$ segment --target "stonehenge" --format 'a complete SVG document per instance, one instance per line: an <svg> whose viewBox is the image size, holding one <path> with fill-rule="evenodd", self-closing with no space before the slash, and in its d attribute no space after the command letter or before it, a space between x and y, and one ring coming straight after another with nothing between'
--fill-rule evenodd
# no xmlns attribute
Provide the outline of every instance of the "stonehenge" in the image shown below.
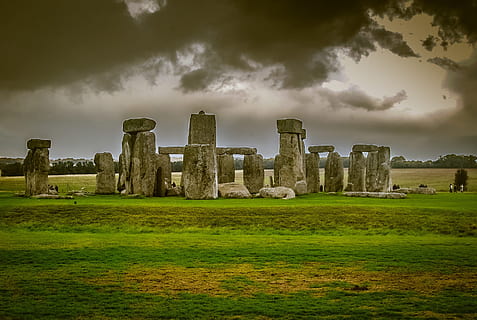
<svg viewBox="0 0 477 320"><path fill-rule="evenodd" d="M51 146L51 140L30 139L27 143L28 152L23 164L24 173L26 186L25 193L26 196L31 196L48 193L48 173L50 168L49 159L49 149Z"/></svg>
<svg viewBox="0 0 477 320"><path fill-rule="evenodd" d="M156 136L152 131L156 126L156 122L148 118L136 118L124 120L122 125L123 133L119 158L119 177L116 184L113 155L109 152L98 153L93 157L97 172L96 179L96 194L113 194L116 190L125 195L154 196L183 195L187 199L215 199L219 196L247 198L252 195L266 197L288 198L307 193L348 191L350 196L376 196L375 193L387 193L391 188L390 147L367 144L357 144L353 146L349 156L348 185L344 189L344 176L343 159L333 145L315 145L307 147L309 153L305 153L305 141L307 134L300 119L278 119L276 123L279 140L279 151L275 158L273 178L270 177L270 188L264 188L264 160L255 147L217 147L216 119L214 114L207 114L202 111L190 116L187 144L180 146L161 146L156 149ZM27 143L28 152L24 162L24 169L26 185L26 195L30 196L48 193L49 152L51 140L30 139ZM171 157L174 153L184 156L180 188L172 182L172 168ZM243 184L235 184L235 164L234 155L243 155ZM320 153L327 153L324 174L324 183L320 181Z"/></svg>
<svg viewBox="0 0 477 320"><path fill-rule="evenodd" d="M115 193L116 186L115 179L114 161L111 153L106 152L104 153L97 153L94 158L94 161L97 173L96 178L96 187L95 194L111 194Z"/></svg>

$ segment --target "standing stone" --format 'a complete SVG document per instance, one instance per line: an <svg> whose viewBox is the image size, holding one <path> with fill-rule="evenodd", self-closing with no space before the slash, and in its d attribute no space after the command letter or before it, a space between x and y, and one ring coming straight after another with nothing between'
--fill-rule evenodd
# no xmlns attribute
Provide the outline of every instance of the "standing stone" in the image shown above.
<svg viewBox="0 0 477 320"><path fill-rule="evenodd" d="M218 197L218 190L216 139L216 126L215 115L208 115L202 111L197 114L192 114L190 119L189 128L188 144L184 148L182 185L183 183L185 195L187 199L214 199Z"/></svg>
<svg viewBox="0 0 477 320"><path fill-rule="evenodd" d="M318 193L320 185L319 166L320 158L318 153L308 153L305 155L306 165L306 173L307 191L310 193Z"/></svg>
<svg viewBox="0 0 477 320"><path fill-rule="evenodd" d="M139 132L136 136L133 148L131 160L131 174L132 194L141 194L147 196L153 196L156 182L156 172L155 135L151 132Z"/></svg>
<svg viewBox="0 0 477 320"><path fill-rule="evenodd" d="M305 181L304 156L304 145L301 137L304 133L301 121L296 119L281 119L277 121L277 126L280 137L279 164L273 169L276 171L275 176L279 180L275 179L275 183L280 186L285 186L294 190L298 181Z"/></svg>
<svg viewBox="0 0 477 320"><path fill-rule="evenodd" d="M131 182L131 161L132 149L135 139L135 135L130 134L126 132L123 136L122 145L122 152L119 157L119 168L118 191L128 194L132 193Z"/></svg>
<svg viewBox="0 0 477 320"><path fill-rule="evenodd" d="M272 186L279 186L280 177L279 175L281 167L281 158L279 154L275 156L274 163L274 173L273 171L274 185Z"/></svg>
<svg viewBox="0 0 477 320"><path fill-rule="evenodd" d="M202 111L197 114L191 114L189 125L189 129L188 144L212 144L215 149L216 143L216 124L215 115L207 114Z"/></svg>
<svg viewBox="0 0 477 320"><path fill-rule="evenodd" d="M215 146L210 144L190 144L185 146L184 152L183 171L183 178L185 197L188 199L216 199L218 195L217 170Z"/></svg>
<svg viewBox="0 0 477 320"><path fill-rule="evenodd" d="M370 192L374 192L378 191L377 187L378 165L379 167L378 152L376 151L372 152L368 152L368 155L366 161L366 191Z"/></svg>
<svg viewBox="0 0 477 320"><path fill-rule="evenodd" d="M97 153L94 158L94 162L96 167L97 174L96 177L96 189L95 193L100 194L111 194L115 193L115 178L114 161L111 153L104 152L106 153Z"/></svg>
<svg viewBox="0 0 477 320"><path fill-rule="evenodd" d="M244 184L251 194L255 194L253 193L258 193L261 188L263 188L264 183L264 179L263 156L260 154L256 154L254 155L245 155L243 165L243 174Z"/></svg>
<svg viewBox="0 0 477 320"><path fill-rule="evenodd" d="M51 140L30 139L27 143L27 147L31 150L29 150L25 159L24 160L24 171L26 187L25 194L29 196L48 193L48 173L50 168L49 163L49 147L51 147Z"/></svg>
<svg viewBox="0 0 477 320"><path fill-rule="evenodd" d="M220 184L232 182L236 181L235 180L235 172L234 159L232 154L225 154L217 156L218 182Z"/></svg>
<svg viewBox="0 0 477 320"><path fill-rule="evenodd" d="M156 166L155 164L156 172L154 194L156 196L163 197L167 195L168 190L172 188L172 165L170 159L170 154L156 154Z"/></svg>
<svg viewBox="0 0 477 320"><path fill-rule="evenodd" d="M380 146L378 149L378 157L377 180L377 190L380 192L389 192L391 189L391 175L390 152L390 147Z"/></svg>
<svg viewBox="0 0 477 320"><path fill-rule="evenodd" d="M338 152L330 152L328 155L325 170L325 192L341 192L343 189L344 170L343 165L343 161L341 157Z"/></svg>
<svg viewBox="0 0 477 320"><path fill-rule="evenodd" d="M362 192L366 191L366 159L362 152L354 151L350 153L349 159L348 184L350 187L350 191Z"/></svg>
<svg viewBox="0 0 477 320"><path fill-rule="evenodd" d="M156 188L157 160L155 152L155 134L148 131L155 128L156 123L153 119L139 118L137 119L128 119L123 122L123 131L125 132L122 143L122 152L119 158L119 168L118 191L127 194L138 194L148 196L153 196Z"/></svg>

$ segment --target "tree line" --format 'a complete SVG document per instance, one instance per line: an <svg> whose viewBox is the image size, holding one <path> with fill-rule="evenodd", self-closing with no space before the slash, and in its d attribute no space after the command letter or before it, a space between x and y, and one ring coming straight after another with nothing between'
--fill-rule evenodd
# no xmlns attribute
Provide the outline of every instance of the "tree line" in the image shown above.
<svg viewBox="0 0 477 320"><path fill-rule="evenodd" d="M436 161L429 160L425 161L415 160L407 160L402 156L396 156L391 159L391 164L392 168L477 168L477 156L473 155L462 155L448 154L450 155L440 156ZM92 160L81 161L77 162L68 160L66 161L56 161L51 163L50 174L54 175L75 174L96 174L95 164ZM6 176L23 176L23 159L0 158L0 165L1 175ZM172 161L172 172L182 172L183 161ZM274 158L267 158L263 160L264 169L274 169ZM243 170L243 159L237 157L234 161L235 170ZM345 168L349 168L349 157L343 157L343 164ZM320 168L325 168L326 158L320 158ZM116 161L115 166L116 173L118 173L119 165Z"/></svg>

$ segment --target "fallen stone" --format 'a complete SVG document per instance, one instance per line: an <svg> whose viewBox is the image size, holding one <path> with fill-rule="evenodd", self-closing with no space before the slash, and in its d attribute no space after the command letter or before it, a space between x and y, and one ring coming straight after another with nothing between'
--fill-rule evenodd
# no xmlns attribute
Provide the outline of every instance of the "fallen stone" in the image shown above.
<svg viewBox="0 0 477 320"><path fill-rule="evenodd" d="M277 121L277 125L278 133L282 134L283 133L293 133L302 135L301 134L303 133L302 122L301 120L295 119L280 119L278 120Z"/></svg>
<svg viewBox="0 0 477 320"><path fill-rule="evenodd" d="M134 119L129 119L124 121L123 124L123 130L125 133L129 133L146 132L154 129L156 125L156 123L154 120L146 118L136 118Z"/></svg>
<svg viewBox="0 0 477 320"><path fill-rule="evenodd" d="M403 199L407 197L405 193L391 192L346 192L342 193L346 196L351 197L363 197L374 198L393 199Z"/></svg>
<svg viewBox="0 0 477 320"><path fill-rule="evenodd" d="M319 146L310 146L308 149L309 152L312 153L316 153L333 152L335 149L335 147L331 145L323 145Z"/></svg>
<svg viewBox="0 0 477 320"><path fill-rule="evenodd" d="M51 194L39 194L37 195L33 195L32 198L39 199L73 199L73 197L71 196L63 196Z"/></svg>
<svg viewBox="0 0 477 320"><path fill-rule="evenodd" d="M220 184L219 183L218 188L219 196L223 198L230 198L247 199L252 197L251 193L248 190L244 185L238 183L233 182Z"/></svg>
<svg viewBox="0 0 477 320"><path fill-rule="evenodd" d="M295 193L293 189L281 186L277 187L269 188L264 188L260 189L259 193L261 197L266 198L267 198L290 199L295 198Z"/></svg>
<svg viewBox="0 0 477 320"><path fill-rule="evenodd" d="M357 145L353 145L352 150L354 152L373 152L378 151L378 146L374 145L358 144Z"/></svg>
<svg viewBox="0 0 477 320"><path fill-rule="evenodd" d="M302 195L308 193L307 189L307 185L306 181L302 180L296 182L294 190L297 196L298 195Z"/></svg>
<svg viewBox="0 0 477 320"><path fill-rule="evenodd" d="M33 150L33 149L42 148L50 148L51 146L51 140L35 139L29 139L27 143L27 148Z"/></svg>
<svg viewBox="0 0 477 320"><path fill-rule="evenodd" d="M397 189L392 192L395 192L409 194L418 194L435 195L436 193L436 189L427 187L427 188L418 187L416 188L403 188Z"/></svg>

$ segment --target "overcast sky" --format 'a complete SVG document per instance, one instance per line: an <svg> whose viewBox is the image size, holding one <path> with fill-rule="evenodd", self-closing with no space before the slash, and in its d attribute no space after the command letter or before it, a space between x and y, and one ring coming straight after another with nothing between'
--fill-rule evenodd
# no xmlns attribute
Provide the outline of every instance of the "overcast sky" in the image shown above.
<svg viewBox="0 0 477 320"><path fill-rule="evenodd" d="M388 0L325 1L291 0L41 0L0 1L0 38L3 43L0 52L0 156L25 157L28 138L52 139L51 158L78 157L93 158L96 152L110 151L116 159L121 151L122 120L136 117L148 117L156 120L156 146L185 145L190 114L201 110L216 114L218 146L254 146L267 158L278 153L277 118L301 118L307 131L306 145L333 144L342 155L348 155L353 144L366 143L391 146L392 156L402 155L408 159L435 159L444 154L477 154L477 13L477 1Z"/></svg>

